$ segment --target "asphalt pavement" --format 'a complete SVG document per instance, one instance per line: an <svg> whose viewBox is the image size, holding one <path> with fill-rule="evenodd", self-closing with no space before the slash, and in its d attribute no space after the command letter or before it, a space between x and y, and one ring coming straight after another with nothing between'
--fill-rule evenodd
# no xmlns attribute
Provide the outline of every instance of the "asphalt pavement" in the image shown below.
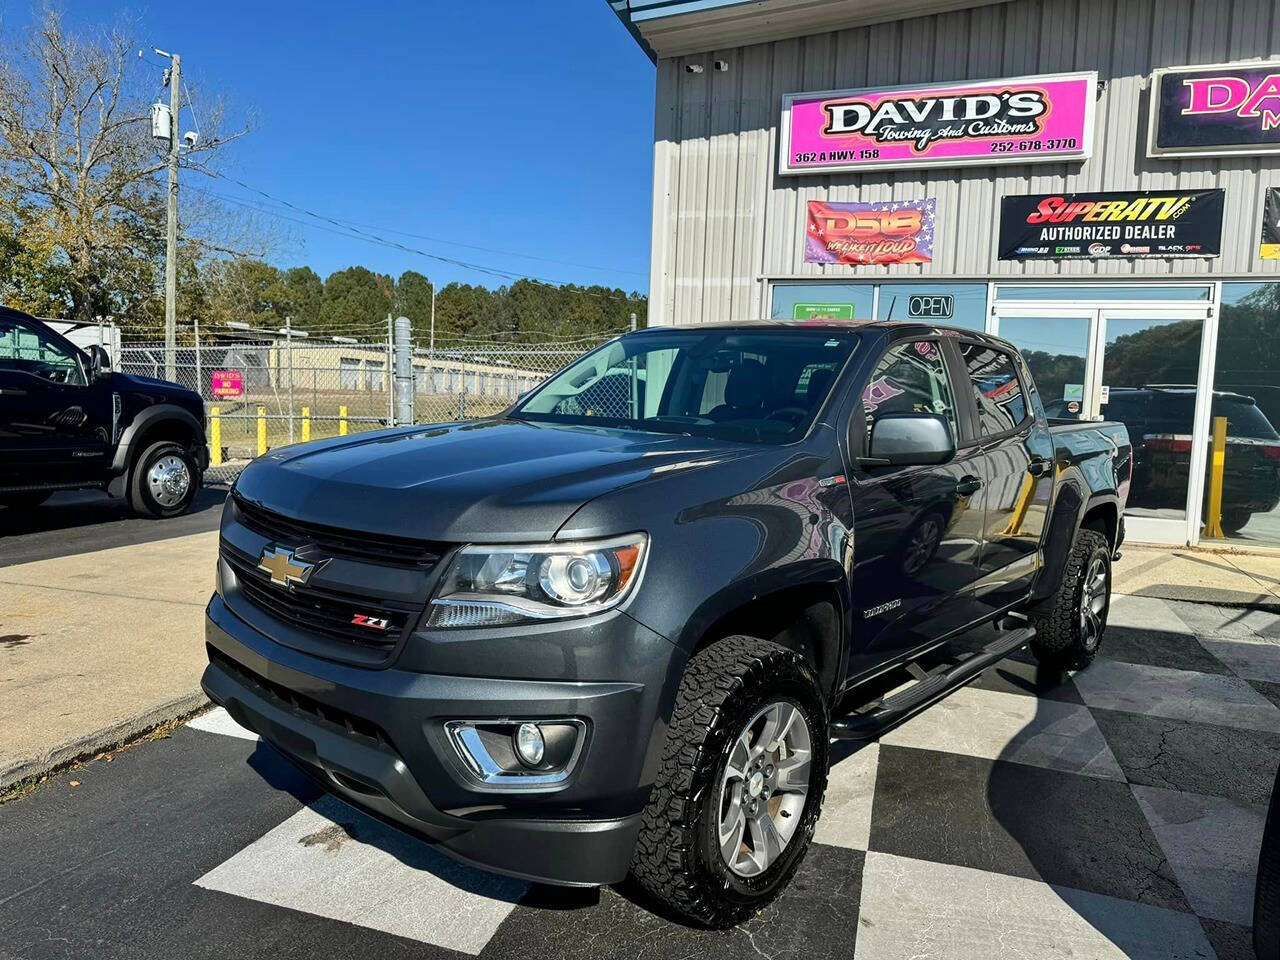
<svg viewBox="0 0 1280 960"><path fill-rule="evenodd" d="M528 960L543 958L838 958L861 960L920 957L984 960L993 956L1246 960L1250 952L1251 891L1267 796L1280 754L1280 616L1145 597L1117 597L1101 658L1077 675L1044 680L1022 654L1002 661L968 686L869 745L839 744L815 843L791 886L776 903L736 930L705 933L660 917L629 887L564 892L460 866L429 846L323 794L274 750L215 710L159 739L71 769L0 810L0 958L90 957L389 958Z"/></svg>
<svg viewBox="0 0 1280 960"><path fill-rule="evenodd" d="M192 510L182 516L161 520L139 517L133 514L126 501L107 497L105 493L94 491L76 491L57 493L41 506L21 511L0 507L0 567L59 557L69 556L115 547L174 538L217 529L226 490L206 487L201 489Z"/></svg>

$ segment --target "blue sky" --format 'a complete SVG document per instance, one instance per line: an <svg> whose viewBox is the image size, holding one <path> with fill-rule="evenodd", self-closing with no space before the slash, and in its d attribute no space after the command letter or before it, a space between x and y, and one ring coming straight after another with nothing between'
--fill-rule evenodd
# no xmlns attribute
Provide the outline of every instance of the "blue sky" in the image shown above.
<svg viewBox="0 0 1280 960"><path fill-rule="evenodd" d="M252 114L254 130L227 153L221 169L248 184L313 211L378 227L561 261L546 262L388 234L384 235L429 252L556 280L647 289L651 202L654 69L603 0L355 3L330 0L275 0L134 4L79 0L63 5L71 25L133 21L140 43L180 53L197 111L216 92L225 95L234 116ZM495 278L309 227L279 221L286 243L276 260L281 266L307 262L322 275L356 262L393 275L413 268L439 281L501 283ZM0 29L9 32L28 24L38 8L24 0L0 0ZM237 185L184 173L191 184L234 197L256 199Z"/></svg>

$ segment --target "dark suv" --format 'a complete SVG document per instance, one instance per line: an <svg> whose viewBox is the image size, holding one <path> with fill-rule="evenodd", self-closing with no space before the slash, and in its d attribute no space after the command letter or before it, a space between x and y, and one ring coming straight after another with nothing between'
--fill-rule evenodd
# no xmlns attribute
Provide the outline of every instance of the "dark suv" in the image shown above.
<svg viewBox="0 0 1280 960"><path fill-rule="evenodd" d="M144 516L169 517L186 511L194 499L208 461L203 403L199 395L170 382L112 372L107 354L100 346L83 351L36 319L8 308L0 308L0 504L11 508L37 506L58 490L98 487L117 497L127 497L134 509Z"/></svg>
<svg viewBox="0 0 1280 960"><path fill-rule="evenodd" d="M1196 389L1188 385L1152 385L1139 388L1113 387L1104 411L1109 419L1125 423L1135 450L1134 480L1130 496L1131 507L1183 509L1186 499L1191 455ZM1273 511L1280 502L1280 435L1252 397L1235 392L1213 391L1210 418L1227 418L1221 523L1226 534L1238 533L1255 513ZM1066 401L1056 400L1047 407L1050 417L1071 417ZM1206 503L1209 483L1205 485Z"/></svg>

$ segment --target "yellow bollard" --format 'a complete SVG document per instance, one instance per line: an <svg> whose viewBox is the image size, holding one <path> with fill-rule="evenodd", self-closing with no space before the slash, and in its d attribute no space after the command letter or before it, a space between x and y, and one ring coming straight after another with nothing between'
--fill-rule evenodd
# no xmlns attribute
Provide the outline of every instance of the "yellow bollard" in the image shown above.
<svg viewBox="0 0 1280 960"><path fill-rule="evenodd" d="M311 438L311 427L310 408L307 406L302 406L302 414L301 437L302 442L308 442Z"/></svg>
<svg viewBox="0 0 1280 960"><path fill-rule="evenodd" d="M221 434L220 407L211 407L210 412L209 424L210 450L210 466L218 466L222 464L222 447Z"/></svg>
<svg viewBox="0 0 1280 960"><path fill-rule="evenodd" d="M267 452L267 432L266 407L258 406L257 423L257 455L260 456Z"/></svg>
<svg viewBox="0 0 1280 960"><path fill-rule="evenodd" d="M1205 538L1224 538L1225 534L1221 525L1222 501L1227 429L1227 417L1213 417L1212 440L1207 513L1201 535Z"/></svg>
<svg viewBox="0 0 1280 960"><path fill-rule="evenodd" d="M339 435L344 436L348 435L348 421L347 423L348 410L347 406L340 406L339 411Z"/></svg>

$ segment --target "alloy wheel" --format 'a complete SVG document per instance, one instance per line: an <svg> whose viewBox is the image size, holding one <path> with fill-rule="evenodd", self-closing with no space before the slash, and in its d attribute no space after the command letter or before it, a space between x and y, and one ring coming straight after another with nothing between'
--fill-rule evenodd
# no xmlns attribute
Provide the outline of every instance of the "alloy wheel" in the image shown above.
<svg viewBox="0 0 1280 960"><path fill-rule="evenodd" d="M1080 621L1082 644L1087 651L1093 651L1099 645L1104 625L1103 618L1108 598L1107 581L1108 573L1105 558L1096 554L1090 562L1082 584L1080 608Z"/></svg>
<svg viewBox="0 0 1280 960"><path fill-rule="evenodd" d="M718 841L724 862L737 876L755 877L769 868L787 847L799 825L809 791L812 740L809 727L800 709L793 702L777 701L762 708L748 722L735 741L726 764L720 793Z"/></svg>

